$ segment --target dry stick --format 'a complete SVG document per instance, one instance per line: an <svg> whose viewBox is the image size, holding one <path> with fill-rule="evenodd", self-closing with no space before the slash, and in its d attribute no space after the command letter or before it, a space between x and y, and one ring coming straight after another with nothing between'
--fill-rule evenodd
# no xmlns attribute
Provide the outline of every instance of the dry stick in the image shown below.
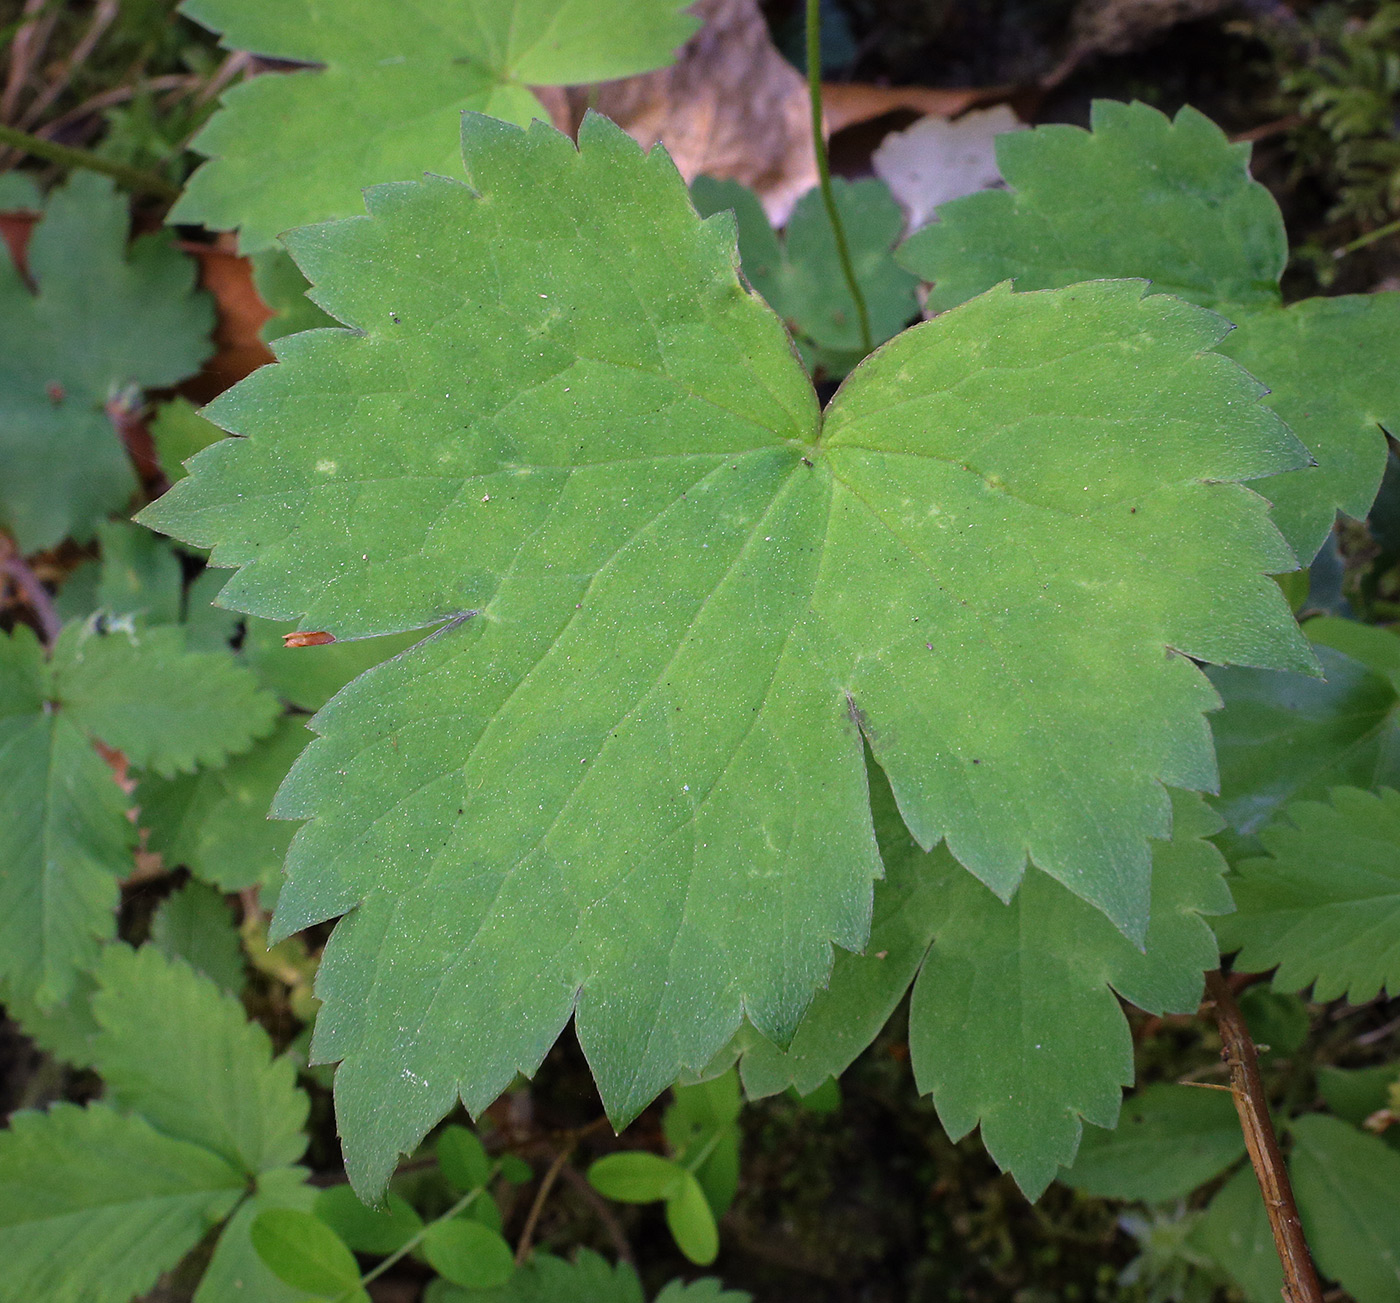
<svg viewBox="0 0 1400 1303"><path fill-rule="evenodd" d="M26 0L23 11L24 19L11 44L8 74L3 92L0 96L0 120L8 122L14 115L29 75L31 66L37 52L33 48L41 17L48 0Z"/></svg>
<svg viewBox="0 0 1400 1303"><path fill-rule="evenodd" d="M91 22L71 54L57 74L28 108L17 124L22 129L31 129L47 109L70 84L74 75L87 60L107 29L119 14L121 0L99 0Z"/></svg>
<svg viewBox="0 0 1400 1303"><path fill-rule="evenodd" d="M0 574L4 574L14 585L39 624L45 642L52 645L61 630L61 623L50 595L23 557L16 553L0 557Z"/></svg>
<svg viewBox="0 0 1400 1303"><path fill-rule="evenodd" d="M1222 1039L1222 1056L1229 1068L1232 1092L1251 1162L1259 1184L1285 1280L1283 1295L1285 1303L1322 1303L1322 1292L1306 1240L1272 1123L1254 1045L1226 981L1218 970L1206 975L1207 992L1214 1005Z"/></svg>
<svg viewBox="0 0 1400 1303"><path fill-rule="evenodd" d="M114 88L97 94L37 129L34 136L43 139L51 139L62 133L65 128L103 109L129 101L141 93L181 89L186 93L201 83L200 77L188 74L167 74L132 85Z"/></svg>
<svg viewBox="0 0 1400 1303"><path fill-rule="evenodd" d="M806 17L807 68L814 148L822 197L831 225L842 271L857 311L863 352L869 355L874 347L866 302L856 276L840 214L835 203L823 127L821 78L820 0L807 0Z"/></svg>
<svg viewBox="0 0 1400 1303"><path fill-rule="evenodd" d="M528 1214L516 1251L515 1260L517 1265L522 1265L529 1253L532 1238L546 1199L561 1171L571 1156L577 1144L576 1139L558 1154L544 1176Z"/></svg>

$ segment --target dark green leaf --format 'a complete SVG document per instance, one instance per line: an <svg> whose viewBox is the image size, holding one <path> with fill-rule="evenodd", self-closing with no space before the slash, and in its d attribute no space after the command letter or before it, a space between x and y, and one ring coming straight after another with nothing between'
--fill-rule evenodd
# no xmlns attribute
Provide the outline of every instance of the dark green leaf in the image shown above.
<svg viewBox="0 0 1400 1303"><path fill-rule="evenodd" d="M1260 835L1269 857L1241 861L1230 883L1238 911L1216 925L1224 949L1240 951L1234 966L1244 971L1265 971L1277 967L1273 985L1282 992L1313 987L1313 999L1327 1001L1343 995L1354 1004L1365 1003L1383 990L1400 995L1400 792L1387 788L1373 794L1350 788L1335 788L1330 803L1296 802Z"/></svg>
<svg viewBox="0 0 1400 1303"><path fill-rule="evenodd" d="M397 1251L423 1227L423 1220L406 1200L394 1193L387 1194L387 1208L383 1211L367 1207L348 1185L335 1185L322 1190L316 1196L313 1211L355 1252L386 1256Z"/></svg>
<svg viewBox="0 0 1400 1303"><path fill-rule="evenodd" d="M177 396L161 406L149 425L162 471L172 483L185 476L184 463L209 444L226 436L225 432L204 418L187 399Z"/></svg>
<svg viewBox="0 0 1400 1303"><path fill-rule="evenodd" d="M183 959L192 969L208 978L225 993L237 996L243 987L245 979L242 944L223 894L199 882L190 881L162 902L152 921L150 939L153 945L169 957Z"/></svg>
<svg viewBox="0 0 1400 1303"><path fill-rule="evenodd" d="M446 1128L437 1140L435 1151L442 1176L458 1190L464 1193L485 1185L490 1173L490 1161L480 1141L472 1131L459 1125L453 1125Z"/></svg>
<svg viewBox="0 0 1400 1303"><path fill-rule="evenodd" d="M1086 1131L1073 1166L1061 1174L1061 1179L1074 1188L1092 1195L1157 1203L1185 1198L1198 1186L1220 1174L1245 1153L1245 1143L1232 1095L1227 1091L1161 1083L1149 1086L1125 1102L1115 1130L1105 1131L1093 1126Z"/></svg>
<svg viewBox="0 0 1400 1303"><path fill-rule="evenodd" d="M1282 1295L1283 1275L1267 1214L1253 1168L1244 1165L1212 1199L1191 1237L1192 1246L1210 1256L1241 1290L1249 1303L1278 1303Z"/></svg>
<svg viewBox="0 0 1400 1303"><path fill-rule="evenodd" d="M180 561L170 545L147 530L126 522L109 521L99 524L96 529L102 557L96 605L111 616L143 619L150 624L176 624L180 620L183 579Z"/></svg>
<svg viewBox="0 0 1400 1303"><path fill-rule="evenodd" d="M1374 1113L1387 1107L1389 1090L1400 1081L1400 1061L1365 1068L1345 1069L1325 1064L1317 1067L1318 1090L1328 1109L1344 1121L1359 1127Z"/></svg>
<svg viewBox="0 0 1400 1303"><path fill-rule="evenodd" d="M1400 1155L1375 1137L1324 1115L1312 1114L1295 1119L1290 1127L1294 1143L1288 1166L1305 1233L1321 1273L1341 1283L1357 1303L1396 1303L1400 1298Z"/></svg>
<svg viewBox="0 0 1400 1303"><path fill-rule="evenodd" d="M304 1291L296 1290L276 1276L259 1257L251 1238L252 1223L265 1211L280 1209L310 1212L316 1191L306 1183L307 1170L297 1167L276 1169L259 1175L255 1192L243 1201L220 1233L214 1253L195 1293L194 1303L306 1303Z"/></svg>

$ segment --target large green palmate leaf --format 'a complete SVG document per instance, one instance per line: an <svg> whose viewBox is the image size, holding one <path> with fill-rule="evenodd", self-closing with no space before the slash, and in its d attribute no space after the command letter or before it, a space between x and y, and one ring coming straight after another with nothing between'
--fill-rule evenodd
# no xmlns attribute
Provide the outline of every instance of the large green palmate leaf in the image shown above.
<svg viewBox="0 0 1400 1303"><path fill-rule="evenodd" d="M212 981L150 944L137 950L115 944L104 951L92 1010L100 1029L92 1053L112 1101L143 1116L166 1135L203 1145L250 1175L295 1163L306 1147L307 1096L296 1087L294 1063L285 1057L273 1061L270 1041L261 1027L248 1021L237 999L220 991Z"/></svg>
<svg viewBox="0 0 1400 1303"><path fill-rule="evenodd" d="M145 1292L235 1206L243 1191L244 1177L218 1155L198 1145L163 1135L138 1116L123 1116L102 1103L83 1109L60 1103L46 1113L20 1112L0 1134L0 1249L5 1265L0 1277L0 1303L125 1303Z"/></svg>
<svg viewBox="0 0 1400 1303"><path fill-rule="evenodd" d="M361 190L372 184L413 179L424 173L461 175L456 142L461 112L475 110L522 125L550 115L528 87L604 81L662 67L698 24L683 12L686 0L403 0L391 7L367 0L185 0L181 12L221 35L224 45L267 57L320 65L315 69L255 78L224 93L222 108L192 143L211 160L195 173L170 215L170 221L202 223L213 229L238 229L243 253L267 249L290 228L362 212Z"/></svg>
<svg viewBox="0 0 1400 1303"><path fill-rule="evenodd" d="M732 221L698 221L672 163L591 116L574 145L542 124L527 132L468 114L463 137L470 186L439 177L370 191L371 216L299 232L291 246L323 307L352 327L279 340L280 359L217 401L208 416L244 437L215 442L144 519L241 569L220 596L225 606L350 638L437 626L436 636L352 682L313 721L319 737L280 789L276 813L311 820L294 841L275 925L280 935L347 911L322 962L316 1056L338 1060L337 1097L351 1178L369 1193L460 1095L474 1111L539 1062L572 1013L613 1119L628 1120L680 1072L706 1064L746 1016L770 1039L785 1044L831 964L831 945L864 946L878 864L861 748L867 740L920 844L938 841L1003 898L1015 892L1028 858L1139 940L1147 933L1152 838L1172 830L1165 783L1207 789L1216 778L1204 712L1216 698L1190 657L1308 670L1313 662L1269 573L1292 564L1259 498L1237 482L1299 465L1304 454L1236 365L1210 352L1224 326L1215 316L1127 281L1025 296L1001 289L896 339L866 363L823 415L776 317L738 283Z"/></svg>
<svg viewBox="0 0 1400 1303"><path fill-rule="evenodd" d="M939 220L913 235L897 255L904 265L934 283L928 306L945 310L1008 278L1021 290L1050 288L1102 277L1146 276L1155 288L1218 309L1238 327L1220 347L1272 389L1268 401L1311 451L1317 466L1273 481L1266 489L1282 532L1305 565L1318 552L1338 510L1364 519L1378 490L1387 455L1383 428L1400 430L1400 379L1392 362L1400 332L1400 293L1309 300L1283 309L1278 288L1288 249L1282 218L1268 190L1249 178L1249 145L1229 143L1217 126L1189 107L1172 120L1146 105L1097 101L1092 111L1092 132L1057 124L998 137L996 157L1010 190L984 191L939 207Z"/></svg>
<svg viewBox="0 0 1400 1303"><path fill-rule="evenodd" d="M213 315L207 296L193 294L195 266L162 235L141 237L127 250L129 205L107 179L89 172L75 172L66 185L54 192L28 246L29 270L38 291L33 293L7 257L0 256L0 523L26 552L53 546L70 534L85 541L103 516L123 506L136 488L135 474L106 410L108 402L124 402L129 388L171 386L197 370L208 351Z"/></svg>
<svg viewBox="0 0 1400 1303"><path fill-rule="evenodd" d="M102 941L113 934L119 879L131 870L135 830L124 815L126 802L110 771L68 712L48 710L49 676L37 638L23 626L10 635L0 634L0 978L8 995L37 1003L42 1010L67 999L79 973L93 965Z"/></svg>
<svg viewBox="0 0 1400 1303"><path fill-rule="evenodd" d="M1330 804L1299 802L1288 806L1283 817L1261 833L1268 856L1239 862L1231 886L1239 912L1216 926L1225 950L1241 949L1234 966L1246 972L1276 969L1274 988L1293 992L1312 985L1316 1001L1346 997L1352 1004L1363 1004L1384 991L1400 995L1400 792L1388 788L1374 794L1340 786L1332 791Z"/></svg>

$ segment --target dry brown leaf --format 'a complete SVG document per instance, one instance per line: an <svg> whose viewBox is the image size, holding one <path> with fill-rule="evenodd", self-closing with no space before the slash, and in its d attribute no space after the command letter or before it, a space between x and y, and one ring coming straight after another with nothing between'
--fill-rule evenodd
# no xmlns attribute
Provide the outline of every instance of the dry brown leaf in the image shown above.
<svg viewBox="0 0 1400 1303"><path fill-rule="evenodd" d="M215 352L197 375L181 386L181 392L197 403L206 403L218 394L259 367L275 359L259 335L260 327L274 314L255 292L249 260L238 255L222 241L215 245L184 243L180 247L195 257L200 269L200 285L215 299L217 318L214 334Z"/></svg>

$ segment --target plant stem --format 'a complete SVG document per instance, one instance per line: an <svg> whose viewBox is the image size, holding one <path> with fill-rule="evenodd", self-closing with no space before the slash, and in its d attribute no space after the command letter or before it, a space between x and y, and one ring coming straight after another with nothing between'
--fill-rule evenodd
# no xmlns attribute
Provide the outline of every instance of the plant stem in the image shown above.
<svg viewBox="0 0 1400 1303"><path fill-rule="evenodd" d="M433 1226L451 1219L471 1205L482 1193L501 1168L498 1162L491 1169L482 1185L470 1191L437 1218L421 1227L405 1244L361 1277L358 1288L362 1290L366 1285L385 1273L420 1244ZM338 1303L354 1296L348 1291L339 1296Z"/></svg>
<svg viewBox="0 0 1400 1303"><path fill-rule="evenodd" d="M866 302L856 276L841 218L835 202L831 181L829 161L823 130L821 71L820 0L806 0L806 32L807 74L811 108L813 143L823 201L831 224L840 264L857 312L863 353L870 354L874 347Z"/></svg>
<svg viewBox="0 0 1400 1303"><path fill-rule="evenodd" d="M529 1211L517 1248L515 1258L517 1265L522 1264L528 1256L532 1239L547 1196L573 1152L577 1142L575 1141L560 1152L553 1161L542 1180L538 1191Z"/></svg>
<svg viewBox="0 0 1400 1303"><path fill-rule="evenodd" d="M155 174L104 158L92 151L66 146L0 123L0 142L22 150L36 157L71 168L81 168L108 175L134 191L172 200L179 196L179 188Z"/></svg>
<svg viewBox="0 0 1400 1303"><path fill-rule="evenodd" d="M1339 260L1360 249L1400 231L1400 220L1395 220L1361 236L1334 251L1333 257Z"/></svg>
<svg viewBox="0 0 1400 1303"><path fill-rule="evenodd" d="M17 553L0 556L0 573L12 582L39 625L45 644L52 645L61 630L61 621L58 616L51 596L25 560Z"/></svg>
<svg viewBox="0 0 1400 1303"><path fill-rule="evenodd" d="M1270 1115L1254 1045L1227 983L1218 970L1206 975L1207 992L1214 1005L1222 1039L1222 1057L1229 1068L1232 1091L1251 1163L1257 1178L1285 1278L1283 1296L1286 1303L1322 1303L1322 1292L1306 1240Z"/></svg>

